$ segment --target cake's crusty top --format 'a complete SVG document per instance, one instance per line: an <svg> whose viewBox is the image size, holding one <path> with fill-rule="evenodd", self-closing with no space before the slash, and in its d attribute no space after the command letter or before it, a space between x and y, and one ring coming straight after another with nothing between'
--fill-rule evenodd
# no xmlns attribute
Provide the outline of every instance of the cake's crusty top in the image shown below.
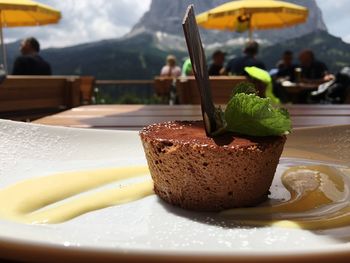
<svg viewBox="0 0 350 263"><path fill-rule="evenodd" d="M207 147L214 148L218 147L231 148L254 148L259 145L261 146L270 144L280 140L285 140L284 136L255 137L240 135L232 133L226 133L220 136L213 138L206 136L205 130L202 121L172 121L162 123L149 125L141 130L140 135L144 140L166 141L175 144L189 144L193 145L195 144L202 147Z"/></svg>

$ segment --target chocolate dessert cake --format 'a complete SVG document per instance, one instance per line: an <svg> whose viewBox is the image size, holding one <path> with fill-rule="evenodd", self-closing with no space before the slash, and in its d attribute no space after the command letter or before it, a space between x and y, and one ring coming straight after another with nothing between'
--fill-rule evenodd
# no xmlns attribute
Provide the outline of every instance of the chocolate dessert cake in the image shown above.
<svg viewBox="0 0 350 263"><path fill-rule="evenodd" d="M150 125L143 129L140 134L151 174L154 182L154 189L157 195L168 203L187 209L202 211L218 211L230 208L238 207L253 206L266 199L282 152L286 137L282 136L255 137L243 136L228 132L218 137L212 138L207 136L202 121L176 121Z"/></svg>

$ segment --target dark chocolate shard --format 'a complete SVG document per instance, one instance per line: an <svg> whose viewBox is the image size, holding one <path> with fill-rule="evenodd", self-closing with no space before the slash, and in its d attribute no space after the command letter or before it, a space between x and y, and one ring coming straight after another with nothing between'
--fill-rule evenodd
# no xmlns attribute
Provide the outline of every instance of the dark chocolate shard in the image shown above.
<svg viewBox="0 0 350 263"><path fill-rule="evenodd" d="M185 36L189 54L191 61L193 70L197 83L200 92L202 113L206 131L207 136L211 137L215 135L222 130L225 125L221 115L220 110L215 108L212 97L207 66L206 59L196 20L195 17L194 6L190 5L188 8L182 24Z"/></svg>

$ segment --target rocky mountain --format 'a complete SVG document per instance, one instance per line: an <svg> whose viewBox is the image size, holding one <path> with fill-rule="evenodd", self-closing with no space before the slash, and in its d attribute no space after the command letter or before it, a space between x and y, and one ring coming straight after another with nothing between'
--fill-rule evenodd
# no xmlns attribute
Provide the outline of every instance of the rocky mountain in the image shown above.
<svg viewBox="0 0 350 263"><path fill-rule="evenodd" d="M188 5L193 3L197 14L208 10L229 1L227 0L153 0L149 9L126 37L132 37L141 33L146 33L154 35L157 39L159 47L166 49L167 47L180 49L184 47L183 42L183 35L181 25L182 18ZM322 13L315 0L302 1L298 0L286 0L290 2L305 6L309 9L309 16L308 21L304 24L280 30L262 30L254 32L254 38L264 40L270 43L277 43L286 40L302 36L319 30L326 31L327 29L322 17ZM239 38L245 35L232 32L226 32L211 30L201 30L203 41L206 45L214 45L217 43L224 44L228 42L234 43L235 38L240 45Z"/></svg>

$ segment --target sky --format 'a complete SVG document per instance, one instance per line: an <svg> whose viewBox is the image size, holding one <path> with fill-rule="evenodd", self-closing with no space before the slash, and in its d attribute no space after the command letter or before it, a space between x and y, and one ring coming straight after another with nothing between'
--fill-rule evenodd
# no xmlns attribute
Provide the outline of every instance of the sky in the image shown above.
<svg viewBox="0 0 350 263"><path fill-rule="evenodd" d="M323 13L323 17L328 29L332 34L342 38L346 42L350 43L350 18L349 14L350 10L350 5L349 7L350 1L348 0L316 0Z"/></svg>
<svg viewBox="0 0 350 263"><path fill-rule="evenodd" d="M127 33L149 7L151 0L36 0L49 5L62 11L63 17L59 24L40 27L29 27L5 29L4 32L6 42L10 42L30 36L38 37L43 47L61 47L105 39L120 37ZM342 39L350 44L350 29L349 0L316 0L320 7L323 13L325 22L330 32L335 35L344 38ZM308 0L299 0L303 2Z"/></svg>

